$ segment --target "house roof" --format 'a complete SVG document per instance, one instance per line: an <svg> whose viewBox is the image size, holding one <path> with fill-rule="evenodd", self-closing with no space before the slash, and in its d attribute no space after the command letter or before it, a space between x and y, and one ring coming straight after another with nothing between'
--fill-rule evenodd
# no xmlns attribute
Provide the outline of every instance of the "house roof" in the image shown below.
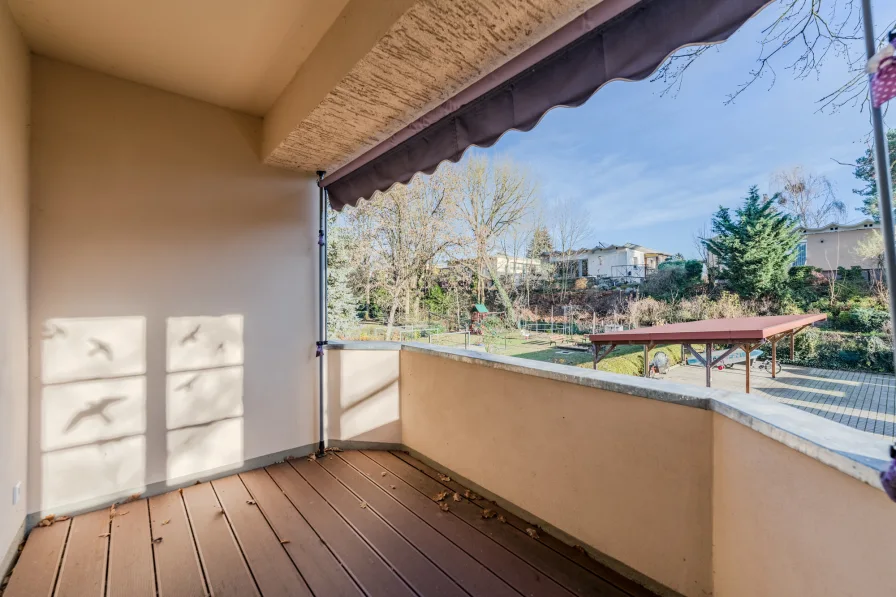
<svg viewBox="0 0 896 597"><path fill-rule="evenodd" d="M800 230L805 234L818 234L831 232L855 230L866 229L880 229L880 223L870 219L866 219L858 222L844 224L840 224L836 222L832 222L824 226L813 228L804 228Z"/></svg>
<svg viewBox="0 0 896 597"><path fill-rule="evenodd" d="M601 244L592 248L582 248L569 252L565 252L555 251L551 253L546 253L542 254L554 257L565 256L573 256L594 253L601 253L614 252L624 250L632 250L648 254L654 254L670 256L671 254L632 243L626 243L622 245L605 245Z"/></svg>

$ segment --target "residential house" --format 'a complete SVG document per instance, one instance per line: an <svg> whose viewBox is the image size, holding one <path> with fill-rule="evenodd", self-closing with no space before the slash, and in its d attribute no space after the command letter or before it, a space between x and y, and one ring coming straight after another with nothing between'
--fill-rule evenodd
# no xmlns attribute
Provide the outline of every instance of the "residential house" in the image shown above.
<svg viewBox="0 0 896 597"><path fill-rule="evenodd" d="M0 10L0 580L17 560L3 597L46 595L318 595L681 595L686 596L895 595L896 507L882 490L879 473L889 462L885 440L784 405L736 394L411 342L326 343L326 201L339 210L461 155L470 145L489 146L508 129L527 131L554 105L580 105L610 79L644 79L683 45L721 42L767 3L762 0L4 0ZM626 248L625 262L605 265L585 255L591 273L650 263L646 250L636 264ZM333 456L326 448L364 449Z"/></svg>
<svg viewBox="0 0 896 597"><path fill-rule="evenodd" d="M873 235L882 233L880 223L868 219L852 224L831 223L821 227L800 229L804 237L798 247L794 265L816 267L826 272L836 271L840 267L846 268L861 267L866 273L878 270L880 265L875 257L862 257L857 252L858 245Z"/></svg>
<svg viewBox="0 0 896 597"><path fill-rule="evenodd" d="M635 281L642 279L651 274L662 263L671 257L671 254L631 243L620 245L599 245L591 249L582 249L568 253L554 252L548 256L550 262L557 265L557 276L574 278L583 277L609 278L614 280Z"/></svg>
<svg viewBox="0 0 896 597"><path fill-rule="evenodd" d="M500 253L491 257L493 263L494 271L503 278L512 279L512 283L516 285L521 283L526 279L546 274L550 270L550 266L540 259Z"/></svg>

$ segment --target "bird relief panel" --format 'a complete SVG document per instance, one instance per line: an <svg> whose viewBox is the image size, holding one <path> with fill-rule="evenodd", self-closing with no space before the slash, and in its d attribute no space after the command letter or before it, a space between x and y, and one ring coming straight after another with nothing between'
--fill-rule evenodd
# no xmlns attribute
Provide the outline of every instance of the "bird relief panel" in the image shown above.
<svg viewBox="0 0 896 597"><path fill-rule="evenodd" d="M194 370L243 364L243 317L239 315L211 316L175 317L169 318L167 322L167 372Z"/></svg>
<svg viewBox="0 0 896 597"><path fill-rule="evenodd" d="M145 318L139 316L125 317L50 319L44 323L42 331L42 354L41 379L44 384L54 384L81 380L142 375L146 372L145 337Z"/></svg>

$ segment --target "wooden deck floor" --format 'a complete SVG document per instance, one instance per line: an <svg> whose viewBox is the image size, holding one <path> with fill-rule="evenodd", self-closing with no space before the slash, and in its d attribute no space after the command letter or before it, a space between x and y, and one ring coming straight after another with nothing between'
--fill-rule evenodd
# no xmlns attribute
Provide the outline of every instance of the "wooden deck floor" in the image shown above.
<svg viewBox="0 0 896 597"><path fill-rule="evenodd" d="M465 492L465 488L405 454L373 451L336 453L316 461L295 460L84 515L35 529L28 538L3 597L86 596L98 597L303 596L516 596L520 595L642 597L654 594L489 502Z"/></svg>

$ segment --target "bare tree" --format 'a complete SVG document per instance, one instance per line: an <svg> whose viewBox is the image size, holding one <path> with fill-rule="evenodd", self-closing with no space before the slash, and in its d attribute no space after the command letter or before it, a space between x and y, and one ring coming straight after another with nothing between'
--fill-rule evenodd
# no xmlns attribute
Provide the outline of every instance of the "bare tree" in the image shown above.
<svg viewBox="0 0 896 597"><path fill-rule="evenodd" d="M707 222L702 227L696 230L692 235L692 241L699 260L703 263L707 276L707 283L710 288L714 287L715 281L714 257L708 249L705 241L711 237L711 228Z"/></svg>
<svg viewBox="0 0 896 597"><path fill-rule="evenodd" d="M883 236L878 230L873 230L858 242L853 252L863 260L871 261L876 267L871 270L870 279L872 289L877 300L883 306L888 305L889 294L884 277L884 254L885 248Z"/></svg>
<svg viewBox="0 0 896 597"><path fill-rule="evenodd" d="M417 177L408 185L396 185L387 192L378 194L369 202L360 204L357 209L366 211L373 224L371 228L371 248L380 267L377 273L377 284L387 293L389 312L387 322L386 339L390 339L398 310L403 301L407 313L410 294L426 271L431 267L434 259L456 241L455 232L451 225L455 194L451 179L437 172L430 177Z"/></svg>
<svg viewBox="0 0 896 597"><path fill-rule="evenodd" d="M801 166L779 171L771 179L776 192L778 206L797 218L803 228L817 228L830 223L832 218L844 217L846 210L845 203L836 198L831 184L827 177L810 172Z"/></svg>
<svg viewBox="0 0 896 597"><path fill-rule="evenodd" d="M830 59L840 60L847 75L842 83L818 100L820 110L834 111L845 106L863 106L868 100L867 76L864 72L865 58L862 36L861 7L860 0L780 0L765 10L774 11L774 19L763 31L759 42L760 48L755 65L745 78L728 96L725 103L730 103L759 80L766 79L772 87L780 70L788 71L796 80L818 75L823 64ZM714 46L706 45L685 48L674 54L657 71L651 79L665 85L662 94L676 94L681 87L685 75L692 65ZM895 23L890 23L880 30L879 40L882 44Z"/></svg>
<svg viewBox="0 0 896 597"><path fill-rule="evenodd" d="M477 290L478 300L482 302L484 295L484 273L492 280L504 306L507 320L516 323L516 315L514 305L502 281L491 255L499 240L522 221L536 203L536 189L529 176L518 166L508 161L494 162L483 156L474 156L458 166L448 169L446 175L454 177L461 192L458 204L460 217L464 223L475 250L479 283Z"/></svg>
<svg viewBox="0 0 896 597"><path fill-rule="evenodd" d="M593 231L590 222L590 213L581 203L569 198L561 200L555 200L551 208L552 216L552 230L555 246L559 253L558 267L561 277L561 301L565 298L572 258L577 255L582 246L591 235Z"/></svg>

